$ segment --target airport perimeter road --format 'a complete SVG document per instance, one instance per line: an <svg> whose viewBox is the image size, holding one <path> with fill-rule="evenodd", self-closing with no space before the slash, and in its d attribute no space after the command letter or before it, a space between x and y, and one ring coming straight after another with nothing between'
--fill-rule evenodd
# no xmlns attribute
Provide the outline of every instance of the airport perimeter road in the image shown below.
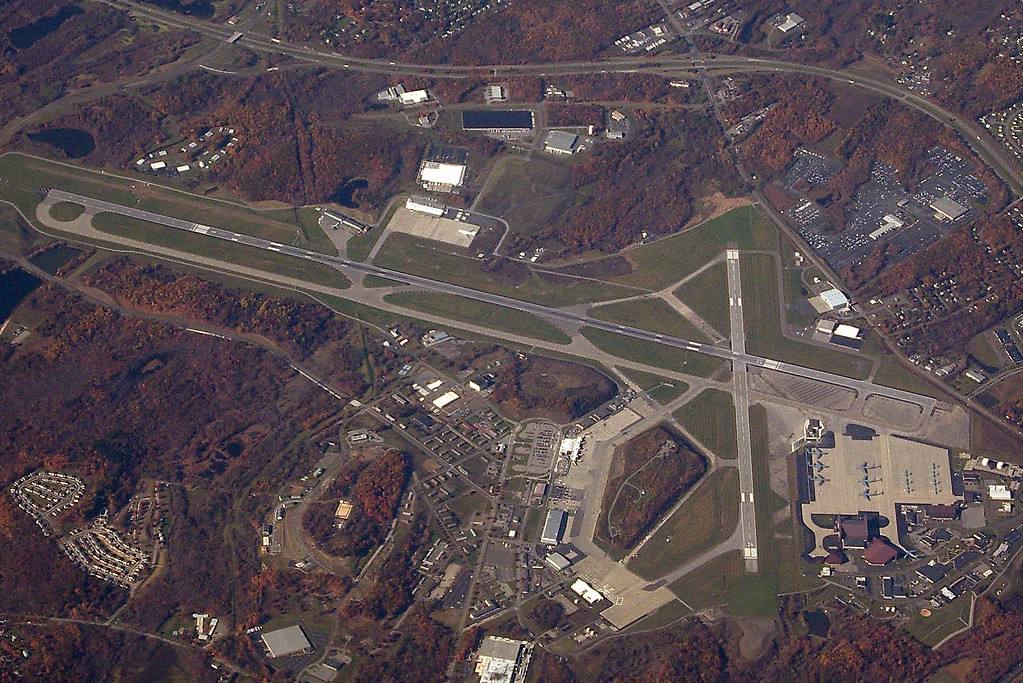
<svg viewBox="0 0 1023 683"><path fill-rule="evenodd" d="M749 414L749 390L747 378L747 363L743 358L745 354L745 336L742 303L741 278L739 251L728 249L726 256L732 350L738 354L732 364L733 391L736 425L740 493L739 512L739 528L741 533L744 564L747 571L753 573L758 572L758 549L751 438Z"/></svg>
<svg viewBox="0 0 1023 683"><path fill-rule="evenodd" d="M400 272L251 236L56 189L50 189L43 204L51 205L64 201L80 204L93 214L105 212L117 214L177 229L328 265L340 270L376 275L429 291L452 294L529 313L556 323L578 324L638 339L657 343L734 362L740 360L747 364L852 389L863 396L877 395L920 406L927 415L936 407L937 399L793 364L781 362L734 350L608 322L510 297ZM116 243L120 237L107 233L103 239Z"/></svg>

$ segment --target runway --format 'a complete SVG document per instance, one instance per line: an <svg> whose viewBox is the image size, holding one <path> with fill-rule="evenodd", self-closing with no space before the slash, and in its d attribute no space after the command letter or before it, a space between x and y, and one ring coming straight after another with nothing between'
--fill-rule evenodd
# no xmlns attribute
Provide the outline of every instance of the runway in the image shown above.
<svg viewBox="0 0 1023 683"><path fill-rule="evenodd" d="M730 248L726 254L727 274L731 336L731 345L737 356L732 365L733 395L736 422L737 452L740 488L739 517L739 528L741 533L744 564L747 571L755 574L758 570L758 549L752 456L751 431L749 416L749 392L745 354L745 337L739 252Z"/></svg>
<svg viewBox="0 0 1023 683"><path fill-rule="evenodd" d="M852 389L864 396L877 395L921 406L927 415L937 403L934 398L789 363L785 363L746 353L744 349L730 349L605 321L539 304L401 272L214 227L57 189L50 189L43 203L51 205L64 201L81 204L91 213L113 213L213 238L245 245L331 266L343 272L348 271L379 276L430 291L452 294L529 313L550 321L585 326L723 359L733 363L739 362ZM118 239L115 234L106 238L115 243Z"/></svg>

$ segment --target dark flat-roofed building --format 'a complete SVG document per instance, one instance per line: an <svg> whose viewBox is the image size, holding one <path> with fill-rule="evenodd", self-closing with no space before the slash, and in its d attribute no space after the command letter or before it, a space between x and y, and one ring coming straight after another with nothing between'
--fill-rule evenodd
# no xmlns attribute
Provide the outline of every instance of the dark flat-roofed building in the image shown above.
<svg viewBox="0 0 1023 683"><path fill-rule="evenodd" d="M488 109L484 110L466 110L462 112L462 129L469 131L516 132L526 132L532 130L534 126L534 113L530 110L503 110Z"/></svg>
<svg viewBox="0 0 1023 683"><path fill-rule="evenodd" d="M926 580L931 583L935 583L943 579L951 571L951 566L933 561L930 563L922 566L917 569L917 573Z"/></svg>

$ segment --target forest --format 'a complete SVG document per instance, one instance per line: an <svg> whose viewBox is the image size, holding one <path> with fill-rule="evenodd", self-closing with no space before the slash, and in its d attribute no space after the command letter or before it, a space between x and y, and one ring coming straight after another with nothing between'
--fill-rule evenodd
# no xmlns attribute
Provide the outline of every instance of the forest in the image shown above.
<svg viewBox="0 0 1023 683"><path fill-rule="evenodd" d="M542 416L560 422L567 422L580 418L617 395L618 389L615 383L602 374L588 367L551 358L514 353L502 348L496 348L491 351L482 353L477 362L478 367L482 367L499 359L501 364L494 372L496 382L490 398L503 413L516 420Z"/></svg>
<svg viewBox="0 0 1023 683"><path fill-rule="evenodd" d="M617 548L630 550L675 502L700 479L707 470L708 462L686 439L666 427L661 426L649 430L632 438L615 451L603 498L602 508L597 524L596 535ZM644 492L637 497L636 490Z"/></svg>
<svg viewBox="0 0 1023 683"><path fill-rule="evenodd" d="M527 249L542 243L557 257L592 249L614 252L639 241L645 231L649 236L668 234L681 230L694 214L694 202L717 191L731 196L741 191L741 182L724 146L715 119L702 112L637 110L631 117L634 135L625 145L598 144L581 163L573 167L572 186L580 199L539 235L527 237L517 236L509 244L509 250Z"/></svg>
<svg viewBox="0 0 1023 683"><path fill-rule="evenodd" d="M400 451L390 450L371 460L361 460L344 469L330 486L328 503L312 505L307 511L302 524L318 546L333 556L362 558L383 542L397 511L398 504L411 472L411 457ZM338 498L351 501L353 508L351 516L338 527L334 514Z"/></svg>

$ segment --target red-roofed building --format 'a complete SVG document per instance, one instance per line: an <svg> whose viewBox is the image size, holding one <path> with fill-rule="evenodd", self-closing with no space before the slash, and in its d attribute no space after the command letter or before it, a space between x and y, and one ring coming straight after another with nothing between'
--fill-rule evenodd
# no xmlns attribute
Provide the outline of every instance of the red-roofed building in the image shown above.
<svg viewBox="0 0 1023 683"><path fill-rule="evenodd" d="M866 549L863 554L863 559L868 565L880 567L886 565L898 556L898 550L886 542L881 538L874 538Z"/></svg>

